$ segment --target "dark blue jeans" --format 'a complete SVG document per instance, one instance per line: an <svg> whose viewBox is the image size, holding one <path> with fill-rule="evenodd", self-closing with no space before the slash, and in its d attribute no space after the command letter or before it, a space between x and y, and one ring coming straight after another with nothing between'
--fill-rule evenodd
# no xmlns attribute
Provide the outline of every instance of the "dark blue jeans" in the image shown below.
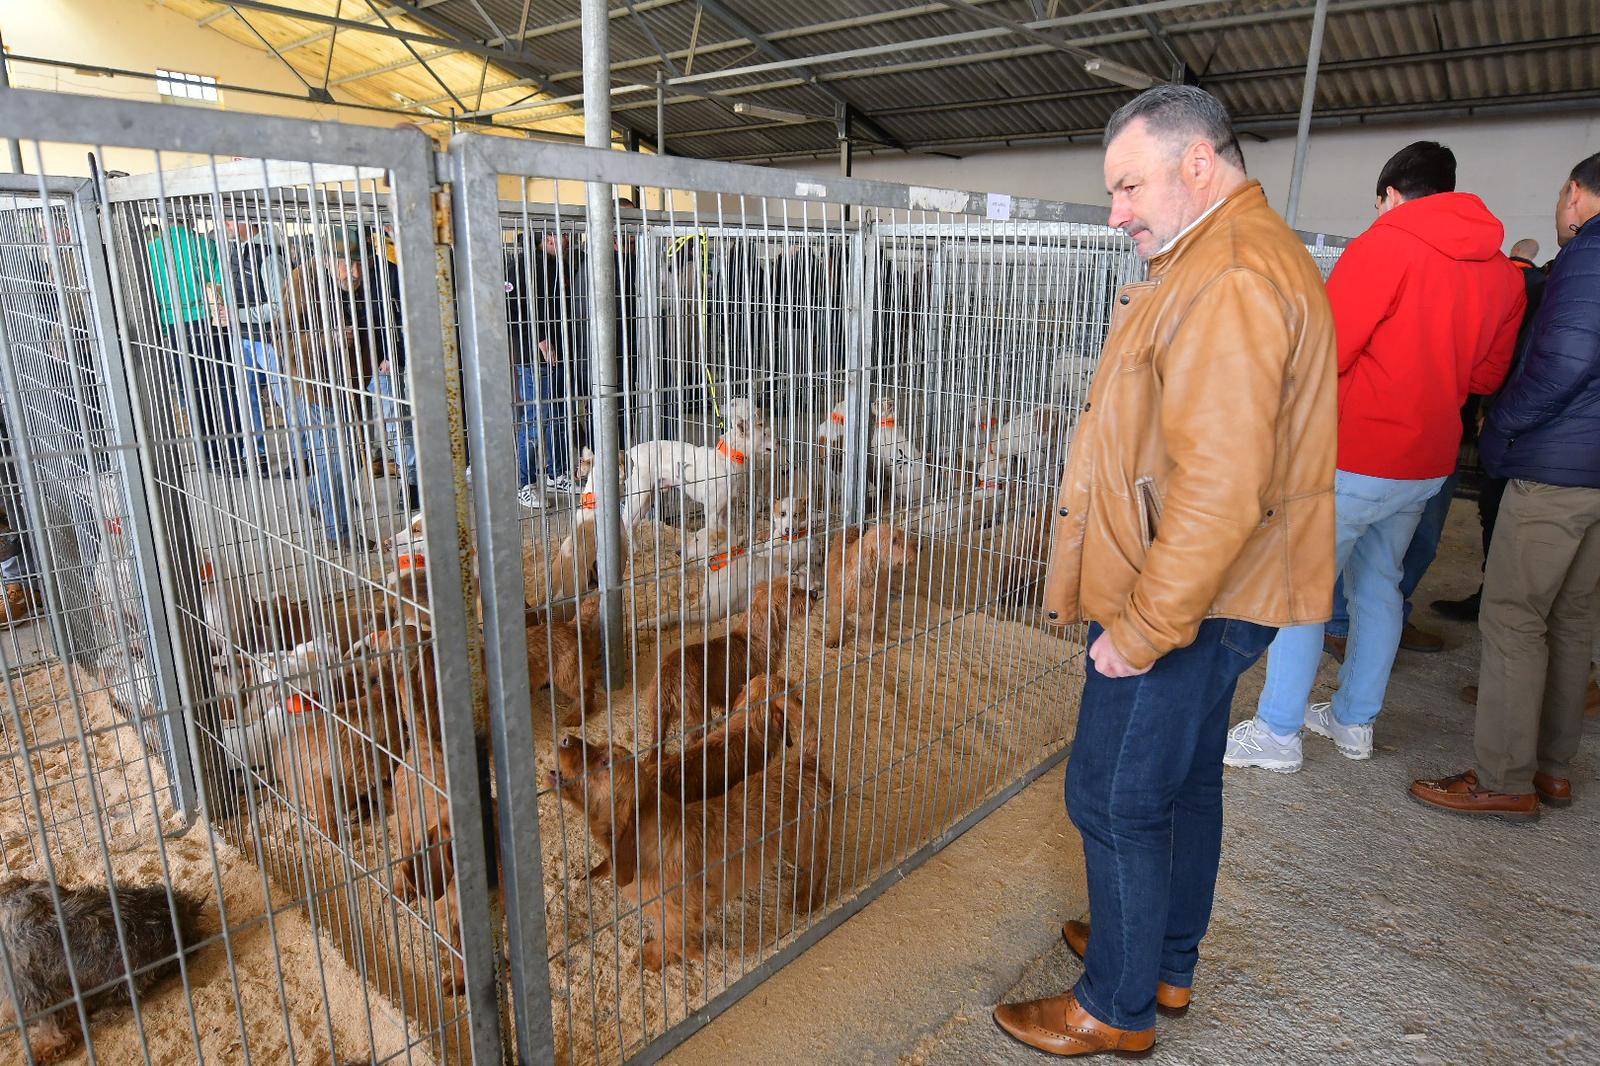
<svg viewBox="0 0 1600 1066"><path fill-rule="evenodd" d="M1399 589L1404 600L1403 621L1408 622L1412 611L1412 597L1437 554L1459 478L1455 473L1447 478L1438 492L1427 504L1402 560L1402 577ZM1334 592L1333 615L1324 630L1325 635L1347 639L1349 631L1348 607L1341 575L1336 582Z"/></svg>
<svg viewBox="0 0 1600 1066"><path fill-rule="evenodd" d="M1276 630L1237 620L1205 620L1192 644L1166 655L1144 676L1113 680L1099 675L1090 661L1066 781L1067 812L1082 836L1093 930L1075 995L1087 1011L1105 1024L1141 1031L1153 1025L1157 981L1190 988L1200 943L1209 923L1221 850L1223 753L1237 679L1265 652ZM1090 626L1090 644L1102 630Z"/></svg>

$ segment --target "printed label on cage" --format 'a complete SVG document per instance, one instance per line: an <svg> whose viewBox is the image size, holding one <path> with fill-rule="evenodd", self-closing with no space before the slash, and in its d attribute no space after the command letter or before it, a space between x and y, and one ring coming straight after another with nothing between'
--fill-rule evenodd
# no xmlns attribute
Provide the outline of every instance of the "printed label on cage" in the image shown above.
<svg viewBox="0 0 1600 1066"><path fill-rule="evenodd" d="M1316 235L1315 247L1319 249L1325 247L1325 234L1320 233Z"/></svg>
<svg viewBox="0 0 1600 1066"><path fill-rule="evenodd" d="M795 187L795 197L824 198L828 195L826 185L806 182L798 182Z"/></svg>
<svg viewBox="0 0 1600 1066"><path fill-rule="evenodd" d="M1012 199L1009 194L999 193L989 193L987 197L986 216L988 220L1006 221L1011 217Z"/></svg>
<svg viewBox="0 0 1600 1066"><path fill-rule="evenodd" d="M967 206L967 194L962 191L912 186L909 190L910 209L917 210L943 212L956 214L965 213Z"/></svg>

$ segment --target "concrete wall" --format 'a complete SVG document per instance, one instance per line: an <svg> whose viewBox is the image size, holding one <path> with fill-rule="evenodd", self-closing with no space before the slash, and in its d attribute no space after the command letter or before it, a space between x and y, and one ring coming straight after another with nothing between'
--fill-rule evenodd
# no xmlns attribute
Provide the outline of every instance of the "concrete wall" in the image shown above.
<svg viewBox="0 0 1600 1066"><path fill-rule="evenodd" d="M1381 164L1397 149L1417 139L1437 139L1450 146L1458 156L1460 189L1479 194L1507 226L1507 244L1530 235L1541 242L1543 256L1555 254L1553 212L1556 190L1576 161L1600 149L1599 113L1416 125L1389 124L1349 130L1313 131L1298 228L1355 236L1374 220L1373 187ZM1098 146L1066 146L965 153L960 161L931 156L883 155L857 158L853 173L863 178L1044 197L1091 204L1107 203ZM1286 199L1294 145L1292 136L1278 136L1266 143L1246 140L1244 147L1251 174L1263 181L1274 206L1281 210ZM820 173L837 173L836 162L804 164L803 168Z"/></svg>

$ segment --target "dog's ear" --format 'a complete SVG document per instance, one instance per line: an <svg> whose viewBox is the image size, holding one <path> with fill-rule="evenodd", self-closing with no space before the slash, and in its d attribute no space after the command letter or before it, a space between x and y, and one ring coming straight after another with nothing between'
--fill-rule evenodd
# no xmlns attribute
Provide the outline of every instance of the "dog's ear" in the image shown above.
<svg viewBox="0 0 1600 1066"><path fill-rule="evenodd" d="M802 727L803 707L799 700L789 695L783 695L771 701L770 708L773 729L781 729L786 747L793 747L796 743Z"/></svg>

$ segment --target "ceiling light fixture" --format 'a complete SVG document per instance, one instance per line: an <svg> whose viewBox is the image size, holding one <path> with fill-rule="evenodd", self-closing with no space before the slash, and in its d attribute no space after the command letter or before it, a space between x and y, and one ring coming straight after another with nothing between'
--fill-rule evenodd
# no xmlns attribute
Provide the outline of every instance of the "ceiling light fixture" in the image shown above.
<svg viewBox="0 0 1600 1066"><path fill-rule="evenodd" d="M1094 58L1084 62L1084 70L1101 78L1141 91L1156 84L1156 79L1135 68L1102 58Z"/></svg>
<svg viewBox="0 0 1600 1066"><path fill-rule="evenodd" d="M801 123L823 121L820 117L798 112L740 102L733 105L733 110L736 115L767 119L782 122Z"/></svg>

